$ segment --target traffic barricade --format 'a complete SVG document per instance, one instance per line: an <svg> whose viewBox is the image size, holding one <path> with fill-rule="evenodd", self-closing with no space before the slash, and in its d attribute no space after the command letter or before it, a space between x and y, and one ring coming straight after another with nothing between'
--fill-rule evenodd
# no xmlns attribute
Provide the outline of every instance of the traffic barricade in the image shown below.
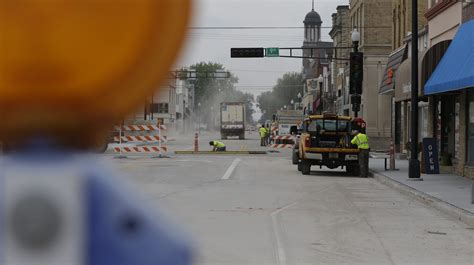
<svg viewBox="0 0 474 265"><path fill-rule="evenodd" d="M151 154L155 157L163 157L163 153L168 152L168 148L162 144L169 142L167 136L162 135L162 132L167 129L165 125L124 125L120 126L115 126L115 130L119 132L119 136L114 136L114 141L118 142L118 146L114 147L114 152L119 154L119 158L126 158L125 154ZM129 146L130 143L141 146ZM125 135L128 134L135 134L139 133L142 135Z"/></svg>

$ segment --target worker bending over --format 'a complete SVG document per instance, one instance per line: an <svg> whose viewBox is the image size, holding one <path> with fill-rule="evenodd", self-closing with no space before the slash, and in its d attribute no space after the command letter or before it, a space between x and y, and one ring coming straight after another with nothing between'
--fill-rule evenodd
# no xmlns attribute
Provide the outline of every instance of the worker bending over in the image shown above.
<svg viewBox="0 0 474 265"><path fill-rule="evenodd" d="M213 150L211 151L216 152L225 152L226 150L226 145L223 143L219 141L210 141L209 143L212 147L213 145Z"/></svg>

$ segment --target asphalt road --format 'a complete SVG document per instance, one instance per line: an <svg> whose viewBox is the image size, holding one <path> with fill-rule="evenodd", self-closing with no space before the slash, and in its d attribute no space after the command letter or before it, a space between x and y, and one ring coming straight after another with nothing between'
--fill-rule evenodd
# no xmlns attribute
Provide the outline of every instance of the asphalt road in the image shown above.
<svg viewBox="0 0 474 265"><path fill-rule="evenodd" d="M144 195L146 201L166 213L190 234L196 248L196 264L204 265L321 264L474 264L474 229L419 202L397 192L373 179L365 179L347 176L344 172L315 169L310 176L303 176L290 161L290 149L280 149L278 153L263 155L231 156L220 155L202 156L172 156L168 158L155 159L142 155L131 156L127 159L114 159L112 154L104 156L128 174L130 179ZM245 141L234 140L224 141L230 150L269 150L259 147L258 135L254 133ZM192 150L193 137L180 137L168 145L173 150ZM218 134L204 133L200 140L201 150L210 150L208 142Z"/></svg>

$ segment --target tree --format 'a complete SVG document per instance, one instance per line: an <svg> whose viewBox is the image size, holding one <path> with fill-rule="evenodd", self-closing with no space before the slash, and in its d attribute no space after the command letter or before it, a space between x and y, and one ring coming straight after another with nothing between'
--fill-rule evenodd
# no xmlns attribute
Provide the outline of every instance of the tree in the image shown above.
<svg viewBox="0 0 474 265"><path fill-rule="evenodd" d="M285 106L285 105L290 106L291 99L298 103L299 100L297 96L299 93L303 94L303 78L301 73L293 72L285 73L285 74L277 80L277 84L273 87L272 91L265 92L257 97L257 105L261 110L263 114L259 122L262 123L272 118L272 115Z"/></svg>
<svg viewBox="0 0 474 265"><path fill-rule="evenodd" d="M238 82L238 78L231 73L230 78L224 79L209 78L199 73L222 71L226 71L225 67L221 64L212 62L200 62L189 67L190 70L196 71L196 80L194 81L195 93L195 106L197 107L198 103L201 103L200 112L204 114L213 111L218 114L220 107L220 103L225 102L244 102L246 106L247 123L253 123L253 115L254 113L253 104L255 100L252 94L247 93L237 90L235 86ZM203 123L212 124L211 119L213 115L204 115L202 121Z"/></svg>

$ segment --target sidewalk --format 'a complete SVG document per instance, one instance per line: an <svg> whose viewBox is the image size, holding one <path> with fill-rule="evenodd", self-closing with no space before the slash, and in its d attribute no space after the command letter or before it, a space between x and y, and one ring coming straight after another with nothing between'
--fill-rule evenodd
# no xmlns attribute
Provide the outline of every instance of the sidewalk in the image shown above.
<svg viewBox="0 0 474 265"><path fill-rule="evenodd" d="M408 193L409 195L413 195L436 208L461 220L469 224L474 226L474 204L471 204L471 197L473 181L457 175L449 174L429 175L425 174L421 175L424 181L414 181L408 180L408 160L397 160L396 165L397 171L384 171L384 159L370 159L370 168L375 178L380 181L395 188L404 193Z"/></svg>

